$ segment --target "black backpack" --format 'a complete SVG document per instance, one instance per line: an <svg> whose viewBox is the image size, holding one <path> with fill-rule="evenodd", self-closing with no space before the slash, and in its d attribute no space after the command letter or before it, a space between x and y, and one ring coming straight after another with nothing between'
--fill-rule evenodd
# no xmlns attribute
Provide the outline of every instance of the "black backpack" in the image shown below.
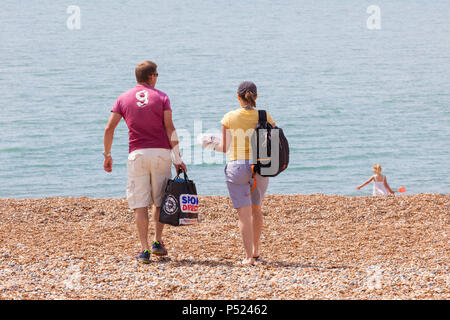
<svg viewBox="0 0 450 320"><path fill-rule="evenodd" d="M273 127L267 120L267 115L265 110L258 110L258 123L254 133L251 138L253 157L252 171L262 176L275 177L288 167L289 159L289 145L282 129L278 127Z"/></svg>

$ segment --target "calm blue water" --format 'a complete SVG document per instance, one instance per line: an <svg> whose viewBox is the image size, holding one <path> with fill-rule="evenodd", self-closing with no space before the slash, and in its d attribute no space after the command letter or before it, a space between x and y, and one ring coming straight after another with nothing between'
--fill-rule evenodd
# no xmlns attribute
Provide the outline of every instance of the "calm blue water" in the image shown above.
<svg viewBox="0 0 450 320"><path fill-rule="evenodd" d="M125 195L128 142L127 128L123 121L118 125L112 150L115 163L111 175L102 170L103 132L112 106L117 96L134 85L134 66L142 60L154 60L159 66L158 88L168 94L171 99L176 128L190 131L194 143L194 121L202 121L203 131L220 129L220 120L227 111L238 107L235 94L237 86L242 80L253 80L258 86L258 107L270 110L278 125L284 129L291 145L290 169L270 182L269 193L318 193L352 195L371 195L371 185L359 192L354 189L371 175L371 167L376 161L381 164L392 188L406 186L408 193L450 193L450 4L449 0L383 1L333 0L228 2L182 1L23 1L3 0L0 15L0 95L2 110L0 117L0 197L88 196L93 197L121 197ZM197 184L199 193L226 195L222 164L200 164L189 164L189 175ZM375 3L381 8L381 30L370 30L366 27L367 7ZM68 5L78 5L81 10L81 30L69 30L66 25ZM192 147L190 161L196 151Z"/></svg>

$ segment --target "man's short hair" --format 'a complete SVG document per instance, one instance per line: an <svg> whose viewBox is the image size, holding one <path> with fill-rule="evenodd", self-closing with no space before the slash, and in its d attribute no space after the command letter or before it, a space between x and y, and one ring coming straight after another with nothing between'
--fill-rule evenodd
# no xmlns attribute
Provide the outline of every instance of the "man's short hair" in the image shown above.
<svg viewBox="0 0 450 320"><path fill-rule="evenodd" d="M154 62L150 61L144 61L140 63L139 63L136 68L135 70L135 74L137 82L148 82L150 76L156 73L157 69L157 65Z"/></svg>

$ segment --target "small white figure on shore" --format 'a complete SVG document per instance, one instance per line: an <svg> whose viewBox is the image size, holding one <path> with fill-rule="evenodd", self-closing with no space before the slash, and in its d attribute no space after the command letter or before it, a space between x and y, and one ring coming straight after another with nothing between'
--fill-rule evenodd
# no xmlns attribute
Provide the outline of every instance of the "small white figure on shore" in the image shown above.
<svg viewBox="0 0 450 320"><path fill-rule="evenodd" d="M359 190L366 185L373 181L374 182L373 189L373 195L383 195L394 194L394 191L392 191L387 182L386 176L381 174L382 168L380 164L374 164L373 168L372 168L374 175L370 177L370 179L365 182L361 185L355 188Z"/></svg>

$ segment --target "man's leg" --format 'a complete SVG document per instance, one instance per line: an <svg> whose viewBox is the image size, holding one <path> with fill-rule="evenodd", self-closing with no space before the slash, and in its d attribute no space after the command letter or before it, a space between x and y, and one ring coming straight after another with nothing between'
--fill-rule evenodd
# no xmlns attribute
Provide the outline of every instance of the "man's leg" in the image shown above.
<svg viewBox="0 0 450 320"><path fill-rule="evenodd" d="M162 235L164 227L164 224L160 223L159 221L160 207L153 206L153 211L152 209L155 229L154 241L153 242L152 248L152 252L154 255L161 256L165 256L168 254L167 249L166 249L162 240Z"/></svg>
<svg viewBox="0 0 450 320"><path fill-rule="evenodd" d="M154 240L152 247L152 253L158 256L167 256L167 251L162 241L162 237L164 226L159 220L161 203L165 193L165 189L167 185L167 181L171 178L171 167L172 163L170 150L166 149L162 149L154 148L152 152L151 171L150 175L151 179L151 194L154 206L153 205L152 213L155 231Z"/></svg>
<svg viewBox="0 0 450 320"><path fill-rule="evenodd" d="M149 263L150 253L148 239L148 227L149 223L148 210L148 206L151 202L150 176L145 155L141 150L136 150L129 154L127 162L127 173L128 177L127 186L127 200L130 208L134 210L136 218L136 223L138 234L142 249L142 252L136 256L139 263Z"/></svg>
<svg viewBox="0 0 450 320"><path fill-rule="evenodd" d="M142 250L149 250L148 239L148 211L147 207L144 207L140 208L134 209L136 216L136 223L139 237L141 244Z"/></svg>
<svg viewBox="0 0 450 320"><path fill-rule="evenodd" d="M164 227L164 224L159 222L160 208L153 205L152 212L152 213L155 229L154 241L162 242L162 235Z"/></svg>

